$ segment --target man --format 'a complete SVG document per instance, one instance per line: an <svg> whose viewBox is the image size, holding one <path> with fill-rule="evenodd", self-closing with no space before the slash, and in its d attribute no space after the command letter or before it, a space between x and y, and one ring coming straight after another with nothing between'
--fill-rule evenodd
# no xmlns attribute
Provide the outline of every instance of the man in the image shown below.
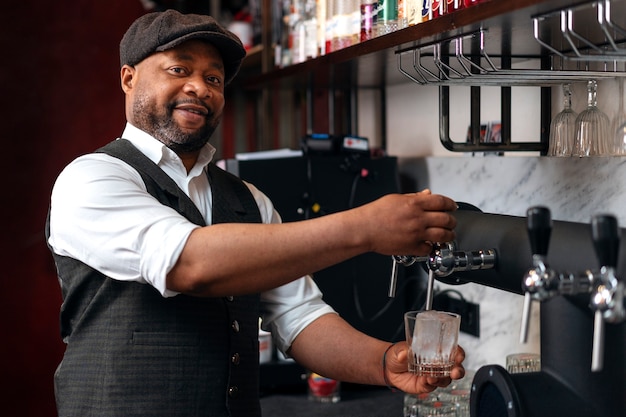
<svg viewBox="0 0 626 417"><path fill-rule="evenodd" d="M391 344L356 331L322 301L320 292L308 274L366 252L428 254L434 241L453 241L456 203L446 197L425 192L403 195L390 195L358 208L306 221L282 224L270 201L255 188L211 164L214 148L207 142L220 122L224 105L224 86L235 76L246 53L238 38L207 16L181 14L172 10L144 15L132 24L120 43L121 85L126 97L127 125L121 137L96 152L76 159L63 170L53 188L47 238L57 264L62 292L61 331L68 348L54 378L59 416L258 416L258 319L261 314L264 327L271 331L278 347L305 367L323 375L343 381L393 386L410 393L428 392L463 376L463 350L459 348L456 365L449 378L417 377L407 372L405 343Z"/></svg>

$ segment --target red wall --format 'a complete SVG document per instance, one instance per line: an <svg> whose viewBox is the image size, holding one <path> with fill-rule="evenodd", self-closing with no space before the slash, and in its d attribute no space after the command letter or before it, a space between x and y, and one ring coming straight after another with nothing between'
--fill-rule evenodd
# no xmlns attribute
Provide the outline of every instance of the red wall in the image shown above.
<svg viewBox="0 0 626 417"><path fill-rule="evenodd" d="M119 0L60 2L33 0L4 2L0 15L0 52L2 59L0 70L1 142L3 146L3 160L0 164L4 191L1 202L4 221L0 227L2 261L0 295L0 315L2 322L0 337L0 361L3 387L0 391L0 415L10 417L44 417L56 415L53 390L53 374L63 352L58 323L60 292L52 260L44 241L44 225L51 187L59 171L73 158L108 142L120 134L124 124L123 95L119 86L118 43L127 26L144 11L139 0Z"/></svg>

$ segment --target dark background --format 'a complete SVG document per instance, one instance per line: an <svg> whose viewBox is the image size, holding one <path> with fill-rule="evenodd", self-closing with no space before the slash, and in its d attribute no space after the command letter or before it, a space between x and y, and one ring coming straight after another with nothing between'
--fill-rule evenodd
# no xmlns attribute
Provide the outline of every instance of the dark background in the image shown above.
<svg viewBox="0 0 626 417"><path fill-rule="evenodd" d="M56 415L53 390L53 373L62 356L63 345L59 335L59 310L61 299L54 266L44 240L44 226L52 185L60 170L78 155L91 151L117 137L124 127L123 94L119 85L118 44L123 34L132 21L146 12L139 0L124 0L57 2L33 0L4 1L0 15L0 49L3 61L0 65L3 157L1 178L6 180L1 200L4 220L0 229L2 261L0 300L0 315L2 319L2 335L0 341L1 372L3 383L0 392L0 415L9 417L20 416L48 417Z"/></svg>

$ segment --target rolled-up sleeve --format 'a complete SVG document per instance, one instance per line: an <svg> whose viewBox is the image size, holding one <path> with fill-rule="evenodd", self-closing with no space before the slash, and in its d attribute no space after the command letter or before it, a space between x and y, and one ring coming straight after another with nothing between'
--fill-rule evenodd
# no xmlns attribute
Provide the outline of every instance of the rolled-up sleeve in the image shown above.
<svg viewBox="0 0 626 417"><path fill-rule="evenodd" d="M270 331L278 349L285 354L298 334L313 321L323 315L336 312L322 300L322 293L309 275L270 291L261 294L262 310L262 326L264 330Z"/></svg>
<svg viewBox="0 0 626 417"><path fill-rule="evenodd" d="M285 354L298 334L312 322L323 315L331 313L336 314L335 310L322 300L322 293L312 277L308 275L287 284L261 294L262 329L272 332L272 337L278 349ZM248 185L257 202L264 222L280 223L281 219L268 198L252 185Z"/></svg>
<svg viewBox="0 0 626 417"><path fill-rule="evenodd" d="M77 259L111 278L124 281L133 281L150 284L164 296L173 296L178 293L167 290L165 278L178 259L191 232L198 227L171 208L161 204L146 191L143 181L138 173L120 160L104 154L93 154L79 158L68 166L59 176L52 193L50 213L50 245L57 254Z"/></svg>

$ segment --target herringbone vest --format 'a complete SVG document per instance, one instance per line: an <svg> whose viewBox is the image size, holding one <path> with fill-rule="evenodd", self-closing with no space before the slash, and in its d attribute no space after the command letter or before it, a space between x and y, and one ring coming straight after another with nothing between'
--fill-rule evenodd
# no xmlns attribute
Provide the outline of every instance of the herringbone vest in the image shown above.
<svg viewBox="0 0 626 417"><path fill-rule="evenodd" d="M221 298L202 298L183 295L165 298L149 285L133 282L122 282L107 277L75 259L54 255L62 289L61 332L67 346L64 357L55 374L55 387L59 417L86 417L175 416L248 417L261 415L258 394L258 335L259 295ZM119 139L98 150L124 160L141 174L149 193L163 204L173 208L195 224L204 225L202 216L189 198L160 168L141 153L127 140ZM208 172L213 194L213 223L236 222L261 222L259 210L248 188L236 177L210 163Z"/></svg>

